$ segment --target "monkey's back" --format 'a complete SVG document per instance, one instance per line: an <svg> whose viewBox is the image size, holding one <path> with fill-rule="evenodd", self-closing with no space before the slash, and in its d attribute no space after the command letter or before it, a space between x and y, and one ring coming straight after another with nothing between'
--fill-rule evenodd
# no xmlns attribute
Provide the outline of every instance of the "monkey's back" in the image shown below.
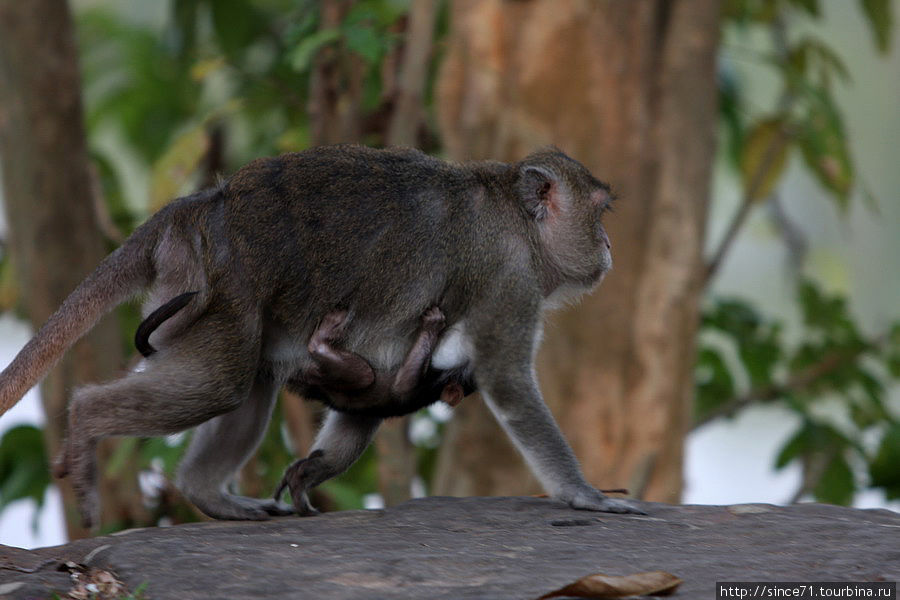
<svg viewBox="0 0 900 600"><path fill-rule="evenodd" d="M234 284L254 288L270 326L287 328L290 336L305 341L319 317L336 308L348 309L352 317L348 345L377 363L389 364L404 349L399 347L379 361L380 339L411 339L424 309L438 303L451 325L480 292L477 262L494 260L487 245L496 243L485 230L484 205L489 195L483 190L476 171L441 161L414 150L377 150L356 146L335 146L258 160L238 171L224 186L222 217L226 238L242 264L216 276L246 279Z"/></svg>

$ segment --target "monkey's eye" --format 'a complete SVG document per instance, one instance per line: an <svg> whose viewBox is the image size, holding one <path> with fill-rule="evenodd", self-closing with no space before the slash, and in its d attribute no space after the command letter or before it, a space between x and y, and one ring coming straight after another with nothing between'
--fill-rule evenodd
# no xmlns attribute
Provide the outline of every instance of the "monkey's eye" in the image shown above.
<svg viewBox="0 0 900 600"><path fill-rule="evenodd" d="M611 200L608 199L603 202L599 204L596 208L598 216L601 217L605 214L613 211L614 207Z"/></svg>
<svg viewBox="0 0 900 600"><path fill-rule="evenodd" d="M611 192L607 186L605 186L592 192L590 197L591 199L591 203L595 208L599 216L601 216L605 213L611 211L615 197Z"/></svg>

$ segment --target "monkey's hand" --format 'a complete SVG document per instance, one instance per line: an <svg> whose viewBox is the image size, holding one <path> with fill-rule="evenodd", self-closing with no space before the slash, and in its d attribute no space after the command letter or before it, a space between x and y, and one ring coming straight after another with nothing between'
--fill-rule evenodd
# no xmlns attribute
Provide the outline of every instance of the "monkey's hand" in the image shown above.
<svg viewBox="0 0 900 600"><path fill-rule="evenodd" d="M276 502L280 498L285 489L289 488L294 508L299 516L312 516L320 513L312 506L308 498L308 491L318 483L318 475L322 468L320 464L323 454L322 450L315 450L306 458L297 460L286 469L282 479L274 495Z"/></svg>
<svg viewBox="0 0 900 600"><path fill-rule="evenodd" d="M610 498L591 486L585 485L568 489L557 495L555 497L568 503L572 508L584 510L625 514L638 514L643 515L647 513L626 500Z"/></svg>

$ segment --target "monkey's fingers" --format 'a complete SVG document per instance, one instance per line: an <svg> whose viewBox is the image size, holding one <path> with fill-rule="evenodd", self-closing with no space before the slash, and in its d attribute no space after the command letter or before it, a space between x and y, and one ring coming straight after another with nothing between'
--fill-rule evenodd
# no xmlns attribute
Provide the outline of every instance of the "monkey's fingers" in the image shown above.
<svg viewBox="0 0 900 600"><path fill-rule="evenodd" d="M438 306L434 305L426 310L422 317L422 327L427 330L438 332L444 329L445 321L445 316Z"/></svg>
<svg viewBox="0 0 900 600"><path fill-rule="evenodd" d="M288 486L287 475L286 471L282 479L279 484L273 496L273 500L279 501L284 491Z"/></svg>
<svg viewBox="0 0 900 600"><path fill-rule="evenodd" d="M55 478L62 479L68 476L69 472L68 462L64 452L57 457L52 466L52 473Z"/></svg>

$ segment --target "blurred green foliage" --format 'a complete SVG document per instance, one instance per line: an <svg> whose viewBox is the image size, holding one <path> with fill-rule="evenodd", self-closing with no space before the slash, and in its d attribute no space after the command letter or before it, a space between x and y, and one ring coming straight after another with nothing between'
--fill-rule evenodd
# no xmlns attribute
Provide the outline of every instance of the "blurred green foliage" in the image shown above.
<svg viewBox="0 0 900 600"><path fill-rule="evenodd" d="M882 488L888 498L900 498L900 462L890 463L900 445L900 420L890 411L887 389L898 377L897 362L900 352L900 322L889 334L871 341L862 336L848 309L846 297L826 293L810 280L800 281L797 294L804 324L799 340L789 343L783 338L784 324L764 317L744 300L718 298L704 310L697 370L695 415L699 424L721 417L730 417L750 405L778 403L798 415L798 426L776 457L775 466L779 469L798 460L810 474L804 491L821 501L848 505L856 492L868 486ZM865 466L857 477L850 465ZM862 471L869 472L868 484Z"/></svg>
<svg viewBox="0 0 900 600"><path fill-rule="evenodd" d="M758 403L778 403L797 414L799 426L779 452L774 465L779 469L797 461L803 468L804 481L795 498L808 494L820 501L849 505L856 492L867 487L881 488L889 499L900 498L900 422L890 408L888 389L898 378L897 358L900 354L900 321L876 337L866 337L860 330L843 294L824 292L815 282L799 276L796 297L803 324L798 340L789 342L784 335L787 324L763 317L751 304L739 298L714 298L704 307L697 367L696 421L699 425ZM850 84L850 73L838 53L823 39L810 33L809 25L822 17L819 0L728 0L723 23L741 36L755 31L769 34L772 41L769 53L752 55L780 81L781 91L772 108L752 110L735 72L729 65L727 44L719 77L720 109L728 157L743 181L745 203L765 202L777 191L794 150L843 215L855 193L875 205L856 171L843 117L834 97L835 84ZM890 49L893 8L889 0L861 0L858 4L870 28L876 50L883 53Z"/></svg>
<svg viewBox="0 0 900 600"><path fill-rule="evenodd" d="M14 501L27 498L34 500L38 507L42 506L46 488L50 485L49 464L45 450L42 430L30 425L20 425L7 430L0 441L0 511ZM37 514L36 512L31 526L35 527L37 523Z"/></svg>

